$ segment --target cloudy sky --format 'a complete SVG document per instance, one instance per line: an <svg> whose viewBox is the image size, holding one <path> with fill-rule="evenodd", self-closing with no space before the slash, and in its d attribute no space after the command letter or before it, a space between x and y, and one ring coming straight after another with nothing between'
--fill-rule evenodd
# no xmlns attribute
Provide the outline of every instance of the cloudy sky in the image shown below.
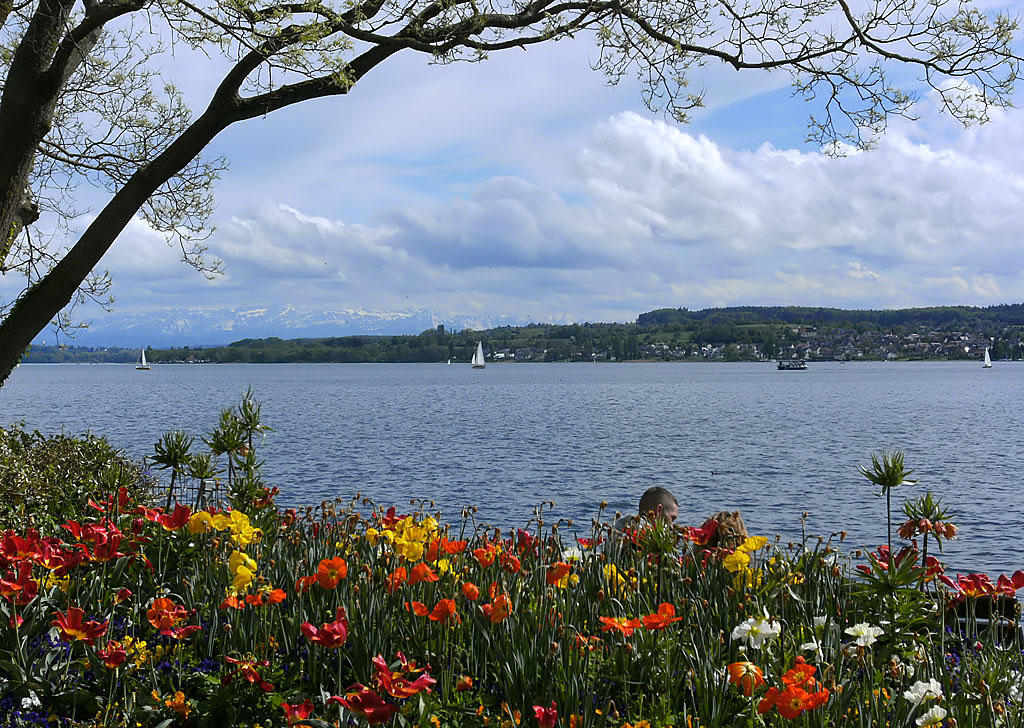
<svg viewBox="0 0 1024 728"><path fill-rule="evenodd" d="M876 149L835 160L804 142L810 105L792 97L788 76L738 73L715 65L693 75L693 85L705 89L707 106L686 126L643 110L637 85L608 86L589 66L595 47L582 39L501 54L476 65L430 66L421 57L396 58L367 77L348 97L311 102L227 129L212 148L232 165L218 184L211 252L224 260L226 274L210 282L179 262L160 237L134 222L103 261L114 276L117 311L132 312L187 305L223 308L279 306L380 311L430 310L440 316L510 317L524 321L630 321L641 312L662 307L784 304L876 308L955 304L985 305L1024 300L1024 203L1024 110L996 112L990 125L966 130L938 113L927 95L918 103L919 122L895 121ZM198 60L182 57L170 69L199 108L209 74Z"/></svg>

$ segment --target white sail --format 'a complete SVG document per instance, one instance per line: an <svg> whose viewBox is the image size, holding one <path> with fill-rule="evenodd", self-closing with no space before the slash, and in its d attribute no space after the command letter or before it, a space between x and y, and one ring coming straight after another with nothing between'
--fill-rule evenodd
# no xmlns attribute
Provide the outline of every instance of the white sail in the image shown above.
<svg viewBox="0 0 1024 728"><path fill-rule="evenodd" d="M478 342L477 348L473 356L472 363L472 368L485 368L485 363L484 356L482 346L482 342Z"/></svg>
<svg viewBox="0 0 1024 728"><path fill-rule="evenodd" d="M145 355L145 350L144 348L140 350L140 358L138 363L135 369L142 370L150 370L151 368L148 364Z"/></svg>
<svg viewBox="0 0 1024 728"><path fill-rule="evenodd" d="M988 347L986 347L984 354L984 361L983 368L991 368L992 366Z"/></svg>

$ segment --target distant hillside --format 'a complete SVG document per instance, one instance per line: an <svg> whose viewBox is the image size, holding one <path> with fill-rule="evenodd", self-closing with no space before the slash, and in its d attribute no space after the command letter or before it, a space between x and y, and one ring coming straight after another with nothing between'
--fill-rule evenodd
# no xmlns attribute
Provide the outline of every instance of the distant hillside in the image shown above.
<svg viewBox="0 0 1024 728"><path fill-rule="evenodd" d="M641 326L692 325L726 323L737 324L848 325L863 323L880 327L911 326L915 327L928 326L944 328L965 327L978 330L982 329L1024 326L1024 304L1003 304L984 308L963 306L917 308L886 310L854 310L814 307L761 307L757 306L714 308L692 311L685 308L673 309L661 309L641 314L636 322Z"/></svg>
<svg viewBox="0 0 1024 728"><path fill-rule="evenodd" d="M972 359L988 346L995 358L1021 358L1024 353L1020 332L1024 324L1024 303L989 307L943 307L872 311L803 307L732 307L690 311L686 309L662 309L641 314L636 323L535 324L452 333L441 326L415 335L280 339L243 339L225 347L152 351L146 355L155 362L196 359L219 362L468 362L478 341L483 343L489 361L615 361L649 359L672 360L759 360L794 357L816 359Z"/></svg>
<svg viewBox="0 0 1024 728"><path fill-rule="evenodd" d="M311 309L288 306L264 307L254 306L229 308L183 307L142 312L117 310L97 315L86 328L77 332L73 345L88 347L131 347L154 346L160 348L185 345L221 345L247 338L313 338L362 335L384 336L410 334L444 323L451 328L468 328L481 329L520 321L504 317L455 316L443 317L430 311L420 309L404 311L342 309L336 310Z"/></svg>
<svg viewBox="0 0 1024 728"><path fill-rule="evenodd" d="M22 363L131 363L139 360L140 352L138 348L129 349L120 347L49 346L33 345L23 358Z"/></svg>
<svg viewBox="0 0 1024 728"><path fill-rule="evenodd" d="M478 342L482 342L489 361L756 360L789 358L864 360L893 359L977 359L987 346L995 359L1024 359L1024 304L1009 304L984 308L959 306L876 311L805 307L733 307L698 310L661 309L641 314L636 323L534 324L452 332L439 325L416 335L365 335L312 338L244 338L226 346L193 348L147 349L147 358L154 363L184 361L215 362L468 362ZM133 362L139 350L112 347L33 347L24 362Z"/></svg>

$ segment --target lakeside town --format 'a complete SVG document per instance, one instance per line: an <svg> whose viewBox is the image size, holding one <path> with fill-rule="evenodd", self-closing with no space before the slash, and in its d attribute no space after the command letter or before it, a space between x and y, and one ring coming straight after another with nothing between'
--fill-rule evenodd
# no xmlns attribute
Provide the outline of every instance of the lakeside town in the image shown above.
<svg viewBox="0 0 1024 728"><path fill-rule="evenodd" d="M744 334L717 341L705 331L682 339L680 332L659 331L595 336L588 330L608 324L587 324L564 327L527 327L523 328L579 329L579 335L557 336L565 331L549 330L529 345L510 345L511 332L521 333L518 326L487 331L446 333L443 325L419 335L380 337L342 337L330 339L248 339L223 347L198 348L146 349L150 363L201 363L311 361L317 362L346 361L417 362L468 361L462 346L454 342L422 345L424 339L466 338L482 342L486 362L758 361L791 360L824 361L981 360L987 347L993 360L1024 360L1024 335L1018 330L1008 330L995 335L977 331L945 331L921 326L916 330L865 330L860 327L781 326L759 340L734 340ZM137 360L140 350L116 347L37 346L24 358L28 363L129 362Z"/></svg>
<svg viewBox="0 0 1024 728"><path fill-rule="evenodd" d="M1024 359L1024 339L1018 334L1007 338L989 337L977 332L947 332L932 330L905 332L858 331L839 328L830 330L807 326L792 329L797 341L787 341L773 351L766 351L759 342L681 346L672 347L660 341L640 346L641 359L765 360L789 359L855 361L949 359L980 359L987 347L996 359Z"/></svg>

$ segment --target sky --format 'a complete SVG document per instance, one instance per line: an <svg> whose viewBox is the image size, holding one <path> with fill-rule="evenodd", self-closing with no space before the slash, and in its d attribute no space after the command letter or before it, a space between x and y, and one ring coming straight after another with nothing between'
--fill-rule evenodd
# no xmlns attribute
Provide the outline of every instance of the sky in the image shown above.
<svg viewBox="0 0 1024 728"><path fill-rule="evenodd" d="M493 54L486 63L434 66L419 56L396 57L371 73L347 97L314 101L231 127L209 149L231 164L217 184L210 252L224 260L224 275L209 281L178 261L174 250L139 220L132 222L101 263L114 275L115 315L192 306L217 309L289 306L307 310L429 311L438 316L521 321L633 321L640 312L666 307L699 308L734 305L801 305L869 308L1024 302L1024 157L1024 110L996 111L988 125L966 129L937 112L934 99L924 94L915 108L919 121L894 120L875 150L832 159L805 142L807 117L818 109L792 96L788 75L737 72L715 64L693 72L692 84L706 93L706 105L685 126L644 108L635 82L610 88L590 66L596 52L588 38ZM198 111L214 78L207 60L180 53L166 67ZM101 320L107 314L87 307L83 315Z"/></svg>

